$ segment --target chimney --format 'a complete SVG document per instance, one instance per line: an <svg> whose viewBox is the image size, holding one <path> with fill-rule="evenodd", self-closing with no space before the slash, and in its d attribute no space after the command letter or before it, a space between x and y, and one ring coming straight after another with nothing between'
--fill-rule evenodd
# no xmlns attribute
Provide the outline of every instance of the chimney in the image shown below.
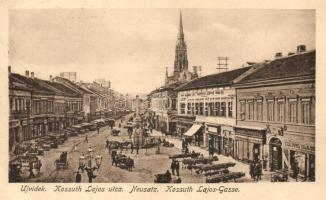
<svg viewBox="0 0 326 200"><path fill-rule="evenodd" d="M282 53L281 52L277 52L275 55L275 58L279 58L282 57Z"/></svg>
<svg viewBox="0 0 326 200"><path fill-rule="evenodd" d="M11 66L9 64L8 69L8 73L11 74Z"/></svg>
<svg viewBox="0 0 326 200"><path fill-rule="evenodd" d="M298 45L297 48L297 53L301 53L306 51L306 46L304 45Z"/></svg>
<svg viewBox="0 0 326 200"><path fill-rule="evenodd" d="M34 72L31 72L31 78L34 78Z"/></svg>
<svg viewBox="0 0 326 200"><path fill-rule="evenodd" d="M25 72L25 76L28 77L29 77L29 70L26 70Z"/></svg>
<svg viewBox="0 0 326 200"><path fill-rule="evenodd" d="M53 79L51 74L49 77L50 82L53 82Z"/></svg>

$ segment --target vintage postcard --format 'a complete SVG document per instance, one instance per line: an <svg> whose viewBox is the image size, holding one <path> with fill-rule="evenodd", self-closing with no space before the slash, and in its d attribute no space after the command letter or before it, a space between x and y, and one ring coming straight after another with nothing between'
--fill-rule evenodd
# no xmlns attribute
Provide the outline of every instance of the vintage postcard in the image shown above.
<svg viewBox="0 0 326 200"><path fill-rule="evenodd" d="M317 118L321 117L322 97L318 95L317 73L323 77L317 58L322 56L318 41L317 8L312 6L259 8L203 7L199 6L149 7L57 7L43 8L14 5L6 10L7 17L6 50L7 63L0 67L5 84L1 89L1 107L6 111L2 116L3 131L2 152L4 173L1 178L12 194L4 194L5 199L21 198L26 194L28 199L54 198L58 195L64 199L87 194L87 199L112 197L133 199L137 196L169 195L183 199L190 195L197 198L231 198L244 199L268 194L266 199L271 199L276 190L287 191L286 196L300 196L296 188L304 188L315 195L300 197L315 199L319 198L320 182L325 175L317 159L322 158L323 151L317 151L317 143L322 141L317 133ZM274 196L285 198L281 193Z"/></svg>

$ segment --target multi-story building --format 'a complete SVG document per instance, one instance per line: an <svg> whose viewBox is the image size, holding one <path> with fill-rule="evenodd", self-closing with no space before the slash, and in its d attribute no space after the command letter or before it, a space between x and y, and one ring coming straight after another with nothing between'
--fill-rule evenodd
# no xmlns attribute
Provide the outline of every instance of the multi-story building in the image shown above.
<svg viewBox="0 0 326 200"><path fill-rule="evenodd" d="M185 136L192 139L193 143L196 145L206 147L210 146L213 149L219 154L229 155L233 155L234 150L233 149L235 136L233 127L236 125L236 118L235 107L236 99L235 88L233 87L233 83L240 80L247 75L255 71L249 67L245 67L230 71L208 75L191 81L177 88L178 94L177 102L178 106L177 129L177 134L180 136Z"/></svg>
<svg viewBox="0 0 326 200"><path fill-rule="evenodd" d="M95 113L97 106L97 99L95 94L88 89L78 85L69 80L65 78L60 77L56 76L58 77L53 78L53 82L56 82L61 84L78 94L82 96L82 112L79 113L83 115L82 117L86 120L84 121L89 121L94 120ZM71 112L70 116L71 116L75 115ZM69 109L69 104L68 107ZM79 118L81 117L80 115Z"/></svg>
<svg viewBox="0 0 326 200"><path fill-rule="evenodd" d="M150 109L152 113L153 111L153 122L154 128L163 132L163 133L170 134L174 134L176 131L176 121L174 120L173 119L177 112L177 106L176 102L177 96L177 92L173 90L178 86L181 84L176 83L165 86L153 91L150 95L151 97L151 101L150 103L151 107Z"/></svg>
<svg viewBox="0 0 326 200"><path fill-rule="evenodd" d="M315 51L305 52L305 46L298 46L297 52L281 58L279 53L277 58L265 64L265 66L244 78L236 84L237 114L237 125L235 128L235 158L246 161L257 159L263 160L267 168L271 170L277 170L286 168L291 169L296 162L299 167L299 173L303 178L314 179L315 167Z"/></svg>
<svg viewBox="0 0 326 200"><path fill-rule="evenodd" d="M9 73L9 79L11 83L12 81L11 95L9 96L11 104L10 106L13 115L10 116L11 119L18 117L20 121L18 129L12 129L13 133L9 133L16 136L14 138L17 143L18 142L39 137L44 136L48 133L48 124L49 118L53 117L53 112L54 92L46 87L39 83L38 79L34 76L34 72L31 72L31 76L29 75L29 71L26 71L25 76L13 73ZM15 89L14 85L19 85L19 88ZM14 113L19 111L19 117ZM30 89L23 91L24 88Z"/></svg>
<svg viewBox="0 0 326 200"><path fill-rule="evenodd" d="M54 94L53 117L48 118L48 122L49 132L60 132L63 128L74 125L81 122L85 120L83 109L83 100L82 95L76 92L62 84L53 81L52 76L50 76L50 81L43 80L39 79L35 79L38 83L51 90L55 93Z"/></svg>
<svg viewBox="0 0 326 200"><path fill-rule="evenodd" d="M11 150L13 145L22 141L26 140L31 139L31 128L28 124L31 116L31 111L32 91L24 82L19 79L15 78L16 75L11 74L11 69L10 65L8 69L9 71L9 149Z"/></svg>

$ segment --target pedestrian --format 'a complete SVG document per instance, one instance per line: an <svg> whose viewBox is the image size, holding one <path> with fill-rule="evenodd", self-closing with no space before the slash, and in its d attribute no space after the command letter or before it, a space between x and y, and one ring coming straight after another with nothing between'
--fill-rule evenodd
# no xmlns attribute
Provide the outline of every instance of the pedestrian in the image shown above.
<svg viewBox="0 0 326 200"><path fill-rule="evenodd" d="M81 181L81 177L82 178L80 173L79 172L78 170L75 178L75 182L78 183L82 182Z"/></svg>
<svg viewBox="0 0 326 200"><path fill-rule="evenodd" d="M185 149L185 140L183 138L182 143L182 150L184 153Z"/></svg>
<svg viewBox="0 0 326 200"><path fill-rule="evenodd" d="M119 123L119 128L121 128L121 123Z"/></svg>
<svg viewBox="0 0 326 200"><path fill-rule="evenodd" d="M260 171L258 163L255 163L254 166L254 173L253 171L254 175L254 181L257 182L258 182L259 176Z"/></svg>
<svg viewBox="0 0 326 200"><path fill-rule="evenodd" d="M137 142L136 147L136 153L138 156L139 152L139 144Z"/></svg>
<svg viewBox="0 0 326 200"><path fill-rule="evenodd" d="M42 164L40 160L38 160L38 162L36 166L37 173L39 176L40 173L40 169L41 171Z"/></svg>
<svg viewBox="0 0 326 200"><path fill-rule="evenodd" d="M99 126L97 126L97 134L99 134L100 130Z"/></svg>
<svg viewBox="0 0 326 200"><path fill-rule="evenodd" d="M107 138L106 143L106 148L110 147L109 146L109 140Z"/></svg>
<svg viewBox="0 0 326 200"><path fill-rule="evenodd" d="M258 179L261 180L262 172L262 165L260 160L258 160Z"/></svg>
<svg viewBox="0 0 326 200"><path fill-rule="evenodd" d="M254 177L254 162L252 161L250 161L249 169L249 173L251 177L252 180Z"/></svg>
<svg viewBox="0 0 326 200"><path fill-rule="evenodd" d="M86 134L85 138L85 142L88 143L88 136Z"/></svg>
<svg viewBox="0 0 326 200"><path fill-rule="evenodd" d="M87 171L87 172L89 183L92 183L92 181L94 177L93 171L94 170L90 169L88 170Z"/></svg>
<svg viewBox="0 0 326 200"><path fill-rule="evenodd" d="M112 167L115 163L116 159L116 151L112 151L111 155L112 163Z"/></svg>
<svg viewBox="0 0 326 200"><path fill-rule="evenodd" d="M172 176L173 175L175 175L175 161L173 158L171 165Z"/></svg>
<svg viewBox="0 0 326 200"><path fill-rule="evenodd" d="M189 152L189 150L187 146L185 148L185 154L188 154Z"/></svg>
<svg viewBox="0 0 326 200"><path fill-rule="evenodd" d="M299 170L298 166L297 161L295 161L292 168L293 168L293 177L296 181L297 183L298 179L298 176Z"/></svg>
<svg viewBox="0 0 326 200"><path fill-rule="evenodd" d="M179 176L179 172L180 166L179 161L175 161L175 168L177 176Z"/></svg>
<svg viewBox="0 0 326 200"><path fill-rule="evenodd" d="M131 154L133 154L134 146L132 142L131 143Z"/></svg>
<svg viewBox="0 0 326 200"><path fill-rule="evenodd" d="M29 173L30 173L29 177L32 178L30 177L35 177L34 173L33 172L33 162L30 161L29 164Z"/></svg>

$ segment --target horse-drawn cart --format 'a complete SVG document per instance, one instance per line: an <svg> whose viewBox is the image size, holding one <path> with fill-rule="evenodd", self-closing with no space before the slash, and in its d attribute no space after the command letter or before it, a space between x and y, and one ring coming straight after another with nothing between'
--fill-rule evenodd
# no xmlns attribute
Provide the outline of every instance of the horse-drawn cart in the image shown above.
<svg viewBox="0 0 326 200"><path fill-rule="evenodd" d="M227 173L217 174L217 175L206 178L206 183L213 183L228 182L230 180L234 180L235 183L236 181L236 179L240 178L246 175L244 174L246 173L240 172L229 172Z"/></svg>
<svg viewBox="0 0 326 200"><path fill-rule="evenodd" d="M67 156L67 152L62 152L59 158L60 159L56 159L54 165L55 163L56 169L56 170L63 169L67 169L69 165L69 164Z"/></svg>
<svg viewBox="0 0 326 200"><path fill-rule="evenodd" d="M199 153L188 153L184 154L179 154L173 155L168 158L172 159L176 159L189 158L189 157L192 158L196 158L201 154Z"/></svg>
<svg viewBox="0 0 326 200"><path fill-rule="evenodd" d="M156 174L155 176L154 183L180 183L182 182L180 177L171 176L173 177L171 177L165 173L166 174Z"/></svg>

